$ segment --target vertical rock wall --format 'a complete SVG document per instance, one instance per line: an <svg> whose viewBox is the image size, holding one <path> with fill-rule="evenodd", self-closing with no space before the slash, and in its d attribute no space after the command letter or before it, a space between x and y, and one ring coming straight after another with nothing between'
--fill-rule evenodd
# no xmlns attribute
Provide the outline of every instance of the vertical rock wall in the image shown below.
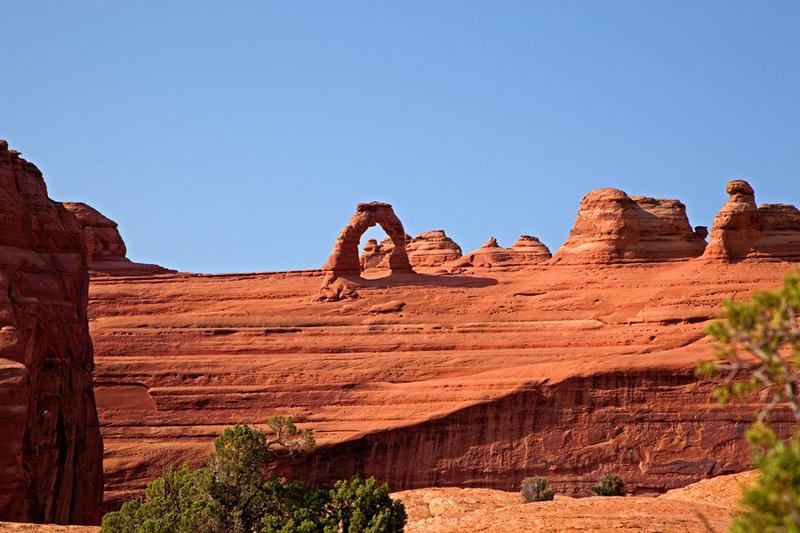
<svg viewBox="0 0 800 533"><path fill-rule="evenodd" d="M41 172L0 140L0 425L0 520L89 524L98 522L103 489L102 446L92 386L93 354L87 319L88 279L85 248L80 225L62 205L49 199Z"/></svg>

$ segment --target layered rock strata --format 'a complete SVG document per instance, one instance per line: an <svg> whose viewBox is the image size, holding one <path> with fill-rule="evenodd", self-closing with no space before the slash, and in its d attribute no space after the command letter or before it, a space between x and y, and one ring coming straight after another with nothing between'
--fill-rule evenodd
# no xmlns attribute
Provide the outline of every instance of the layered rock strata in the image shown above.
<svg viewBox="0 0 800 533"><path fill-rule="evenodd" d="M413 272L405 248L406 233L401 222L394 212L390 204L377 202L359 204L348 225L343 228L338 237L333 250L323 270L332 272L338 275L359 275L361 271L358 249L361 236L369 227L380 225L391 239L394 245L388 257L388 267L393 272Z"/></svg>
<svg viewBox="0 0 800 533"><path fill-rule="evenodd" d="M733 180L727 184L726 190L730 198L717 214L713 222L708 246L703 257L712 260L731 261L762 258L792 260L800 259L800 212L794 205L772 204L756 205L754 191L748 182L741 180Z"/></svg>
<svg viewBox="0 0 800 533"><path fill-rule="evenodd" d="M411 263L413 267L435 267L440 266L447 262L460 258L462 254L460 246L447 236L443 230L435 230L421 233L415 237L405 246Z"/></svg>
<svg viewBox="0 0 800 533"><path fill-rule="evenodd" d="M479 248L465 255L459 260L453 261L449 265L460 268L468 267L485 268L506 268L540 264L545 263L551 259L550 251L538 238L527 235L521 235L511 248L505 248L500 246L493 236Z"/></svg>
<svg viewBox="0 0 800 533"><path fill-rule="evenodd" d="M151 275L176 272L157 265L132 262L126 257L127 249L118 229L118 224L87 204L78 202L63 202L64 207L72 213L81 225L87 250L89 268L93 275L119 275L128 276Z"/></svg>
<svg viewBox="0 0 800 533"><path fill-rule="evenodd" d="M699 227L693 231L688 222L684 204L677 200L630 196L618 189L605 188L592 191L582 198L577 218L568 238L551 260L555 264L607 263L626 262L653 262L689 259L702 255L705 248L705 228Z"/></svg>
<svg viewBox="0 0 800 533"><path fill-rule="evenodd" d="M519 264L535 264L546 263L551 259L552 255L548 247L544 244L536 237L528 235L521 235L511 248L512 255Z"/></svg>
<svg viewBox="0 0 800 533"><path fill-rule="evenodd" d="M0 440L0 520L67 523L98 523L103 485L102 448L92 384L93 354L87 319L88 279L85 248L81 227L73 215L60 204L49 199L41 172L0 140L0 419L3 429Z"/></svg>
<svg viewBox="0 0 800 533"><path fill-rule="evenodd" d="M709 394L714 384L698 382L693 373L698 361L713 357L714 348L703 332L725 297L745 297L755 290L775 287L799 263L747 262L714 264L686 261L613 265L533 265L519 271L501 269L460 274L392 277L358 281L359 298L308 306L306 300L320 284L321 272L212 276L162 276L155 278L94 278L91 287L91 329L97 352L97 398L106 445L107 497L111 507L136 494L168 464L203 460L215 436L235 421L263 425L271 415L291 415L315 431L320 448L305 461L286 469L323 484L351 468L389 480L394 490L437 484L518 490L520 476L542 473L566 493L581 494L605 472L620 471L633 492L658 492L716 474L744 470L750 466L750 449L743 436L755 408L721 408Z"/></svg>

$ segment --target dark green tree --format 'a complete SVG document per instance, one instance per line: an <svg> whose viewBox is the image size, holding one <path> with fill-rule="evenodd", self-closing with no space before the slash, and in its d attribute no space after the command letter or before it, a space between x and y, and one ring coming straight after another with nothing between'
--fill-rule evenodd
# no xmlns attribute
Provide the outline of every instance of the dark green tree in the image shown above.
<svg viewBox="0 0 800 533"><path fill-rule="evenodd" d="M406 518L403 503L390 499L387 485L378 485L373 477L363 481L359 476L337 483L333 490L313 490L298 482L289 483L270 474L267 467L276 452L281 451L292 454L311 449L314 443L312 433L298 430L291 418L276 417L269 420L271 435L250 426L238 425L227 429L215 441L214 451L204 468L192 469L186 464L180 469L167 468L163 476L148 484L143 500L124 503L120 511L109 513L103 518L101 531L120 533L246 533L390 533L402 531Z"/></svg>
<svg viewBox="0 0 800 533"><path fill-rule="evenodd" d="M402 502L390 498L387 484L378 485L374 478L362 479L359 475L355 475L349 480L339 480L330 492L330 520L324 529L324 533L389 533L402 532L407 516Z"/></svg>

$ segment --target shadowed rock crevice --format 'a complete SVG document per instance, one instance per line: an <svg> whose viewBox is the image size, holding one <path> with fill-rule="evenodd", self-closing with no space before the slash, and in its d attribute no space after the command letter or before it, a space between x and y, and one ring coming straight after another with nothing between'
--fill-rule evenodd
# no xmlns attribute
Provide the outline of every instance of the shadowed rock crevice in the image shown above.
<svg viewBox="0 0 800 533"><path fill-rule="evenodd" d="M720 406L711 399L712 384L698 381L692 370L657 368L571 377L561 382L532 384L495 400L473 405L447 415L415 425L370 433L350 441L324 446L297 463L281 465L284 473L324 486L355 471L388 482L394 491L437 486L479 487L515 491L524 477L535 475L546 476L557 493L578 496L590 496L589 487L608 470L621 474L633 494L658 493L706 478L747 469L751 463L749 443L742 437L753 420L752 406ZM788 410L776 414L775 425L782 435L790 435L792 423ZM668 406L674 400L693 405L695 410L677 412Z"/></svg>

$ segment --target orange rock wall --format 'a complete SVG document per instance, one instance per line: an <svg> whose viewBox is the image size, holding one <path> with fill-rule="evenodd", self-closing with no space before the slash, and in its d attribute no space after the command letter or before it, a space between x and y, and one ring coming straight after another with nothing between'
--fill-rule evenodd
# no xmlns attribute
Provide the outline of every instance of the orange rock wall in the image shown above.
<svg viewBox="0 0 800 533"><path fill-rule="evenodd" d="M560 490L581 494L605 470L620 471L636 492L658 491L722 472L745 469L750 453L741 438L753 408L720 408L710 396L710 385L698 384L691 374L698 361L709 358L714 350L703 331L725 297L747 297L753 290L774 287L799 263L756 262L711 264L695 260L652 264L531 266L523 270L449 275L421 272L373 279L351 279L360 297L354 300L309 303L323 279L320 272L211 276L174 275L148 279L94 278L90 290L91 329L97 352L96 388L102 429L105 440L106 496L110 508L139 491L169 463L203 460L214 437L235 421L263 425L270 415L294 415L303 427L315 429L320 448L304 463L286 466L304 477L322 482L357 469L391 481L394 490L434 483L515 489L520 477L536 472L550 476Z"/></svg>

